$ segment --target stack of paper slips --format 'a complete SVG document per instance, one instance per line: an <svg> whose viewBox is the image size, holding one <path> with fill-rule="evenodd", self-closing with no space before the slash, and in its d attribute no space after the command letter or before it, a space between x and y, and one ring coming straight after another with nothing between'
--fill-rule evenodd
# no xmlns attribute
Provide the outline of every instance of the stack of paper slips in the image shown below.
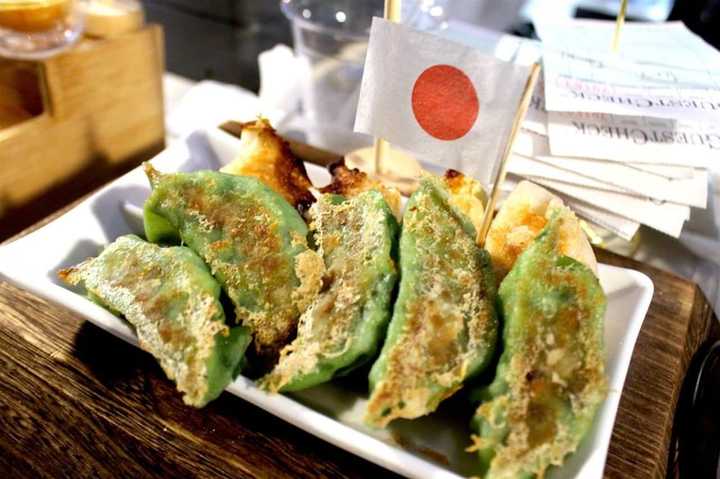
<svg viewBox="0 0 720 479"><path fill-rule="evenodd" d="M532 103L507 165L509 174L505 187L510 188L519 178L527 178L558 193L579 215L629 241L642 224L678 238L693 208L706 208L708 196L708 170L712 160L720 161L720 54L679 23L640 24L628 23L623 27L619 53L610 52L615 22L579 20L554 24L535 25L543 43L507 35L501 35L455 22L444 36L494 54L500 59L526 64L542 60L543 73L534 93Z"/></svg>
<svg viewBox="0 0 720 479"><path fill-rule="evenodd" d="M678 238L693 208L706 208L708 196L708 169L713 159L720 162L720 53L678 23L650 24L625 24L619 54L610 53L614 22L574 21L556 25L536 25L543 42L530 44L541 51L544 74L534 93L532 105L514 146L507 170L512 175L527 178L561 194L581 216L629 240L641 224Z"/></svg>

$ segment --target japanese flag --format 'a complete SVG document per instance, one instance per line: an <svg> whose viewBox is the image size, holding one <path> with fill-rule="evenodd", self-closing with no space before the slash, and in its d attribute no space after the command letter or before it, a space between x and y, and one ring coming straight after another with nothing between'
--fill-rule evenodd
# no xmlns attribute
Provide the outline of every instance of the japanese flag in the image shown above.
<svg viewBox="0 0 720 479"><path fill-rule="evenodd" d="M492 183L530 72L530 67L504 62L466 46L429 34L416 31L403 25L373 18L354 131L372 134L411 152L419 159L464 172L487 184Z"/></svg>

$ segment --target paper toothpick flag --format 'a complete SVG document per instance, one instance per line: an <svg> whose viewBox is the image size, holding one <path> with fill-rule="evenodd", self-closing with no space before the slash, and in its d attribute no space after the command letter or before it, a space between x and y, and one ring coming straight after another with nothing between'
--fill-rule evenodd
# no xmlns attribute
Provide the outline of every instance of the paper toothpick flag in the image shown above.
<svg viewBox="0 0 720 479"><path fill-rule="evenodd" d="M530 67L504 62L466 46L429 34L419 32L402 25L375 18L372 25L354 130L382 138L417 155L419 159L462 171L475 177L486 184L492 183L530 72Z"/></svg>

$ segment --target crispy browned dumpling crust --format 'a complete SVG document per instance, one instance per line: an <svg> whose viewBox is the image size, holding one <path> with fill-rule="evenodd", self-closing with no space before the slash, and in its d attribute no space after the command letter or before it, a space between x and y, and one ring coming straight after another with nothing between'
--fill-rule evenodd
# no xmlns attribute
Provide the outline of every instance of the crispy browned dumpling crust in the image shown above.
<svg viewBox="0 0 720 479"><path fill-rule="evenodd" d="M529 181L521 181L505 201L490 226L485 246L491 256L498 284L507 275L520 255L543 229L554 212L565 205L561 199L547 190ZM557 253L571 257L586 265L597 275L597 263L591 246L576 217L572 215L562 226L560 233L560 239L557 244Z"/></svg>
<svg viewBox="0 0 720 479"><path fill-rule="evenodd" d="M487 201L487 196L480 183L454 169L448 169L443 176L443 180L450 194L448 198L449 203L460 210L472 223L476 231L480 231Z"/></svg>
<svg viewBox="0 0 720 479"><path fill-rule="evenodd" d="M348 168L343 161L339 161L330 165L328 169L332 177L331 183L321 188L320 192L326 194L335 194L350 198L373 189L378 190L383 196L388 205L397 219L401 220L401 197L399 192L394 188L385 186L382 182L372 179L364 172L356 168Z"/></svg>
<svg viewBox="0 0 720 479"><path fill-rule="evenodd" d="M220 126L223 130L241 139L241 152L235 160L221 169L221 172L238 175L255 177L281 195L291 204L298 209L304 211L316 200L310 191L312 184L308 176L303 162L293 155L287 143L279 136L266 119L261 118L255 121L243 123L231 122Z"/></svg>
<svg viewBox="0 0 720 479"><path fill-rule="evenodd" d="M345 196L353 196L363 191L366 191L379 182L371 180L367 174L356 168L351 169L347 167L343 160L329 165L328 169L332 177L332 182L321 188L320 191L326 194L330 193Z"/></svg>

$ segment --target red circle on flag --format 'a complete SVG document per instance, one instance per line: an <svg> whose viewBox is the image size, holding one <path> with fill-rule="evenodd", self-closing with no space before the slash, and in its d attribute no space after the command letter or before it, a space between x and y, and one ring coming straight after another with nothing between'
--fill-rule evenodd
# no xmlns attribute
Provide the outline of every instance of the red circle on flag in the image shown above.
<svg viewBox="0 0 720 479"><path fill-rule="evenodd" d="M470 79L462 70L450 65L435 65L426 69L419 75L414 84L411 99L412 109L417 122L429 135L441 140L455 140L464 136L469 132L476 120L479 112L479 100L475 89Z"/></svg>

